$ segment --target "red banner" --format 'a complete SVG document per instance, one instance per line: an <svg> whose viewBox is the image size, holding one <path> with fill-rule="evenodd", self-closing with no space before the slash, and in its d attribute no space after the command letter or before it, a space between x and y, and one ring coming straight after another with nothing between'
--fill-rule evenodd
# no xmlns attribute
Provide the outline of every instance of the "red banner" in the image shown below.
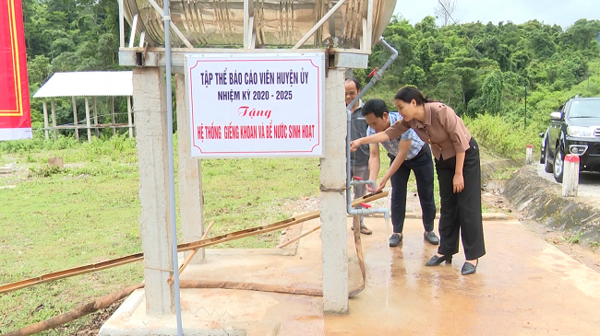
<svg viewBox="0 0 600 336"><path fill-rule="evenodd" d="M2 0L0 4L0 141L28 138L32 138L27 73L27 63L21 0Z"/></svg>

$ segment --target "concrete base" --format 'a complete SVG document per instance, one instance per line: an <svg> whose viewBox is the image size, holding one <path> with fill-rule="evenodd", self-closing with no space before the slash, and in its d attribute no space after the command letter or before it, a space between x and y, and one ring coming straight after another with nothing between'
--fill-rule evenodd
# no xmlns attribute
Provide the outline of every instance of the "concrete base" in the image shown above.
<svg viewBox="0 0 600 336"><path fill-rule="evenodd" d="M185 335L232 335L289 336L324 335L323 304L322 297L317 297L225 289L181 289L182 318ZM322 280L321 271L321 252L319 235L316 233L301 241L300 247L292 247L280 249L207 249L205 264L188 266L179 278L182 280L200 279L248 282L304 288L320 288ZM175 315L156 318L145 315L144 289L141 289L132 294L99 331L101 336L152 335L177 335ZM319 219L305 223L304 227L309 229L319 224Z"/></svg>
<svg viewBox="0 0 600 336"><path fill-rule="evenodd" d="M182 294L182 318L185 335L220 336L237 336L256 335L265 336L288 335L323 335L322 299L310 297L236 290L214 289L183 289ZM175 315L161 317L150 317L145 314L145 302L143 290L138 290L132 294L101 329L100 335L177 335Z"/></svg>
<svg viewBox="0 0 600 336"><path fill-rule="evenodd" d="M323 298L283 294L217 289L181 289L184 335L229 335L270 336L413 335L592 335L597 334L600 321L600 274L568 256L530 231L517 221L497 221L484 223L488 254L481 259L475 275L463 276L459 272L464 260L462 252L456 255L452 264L426 268L424 264L438 249L423 241L421 220L408 219L405 224L404 240L400 246L390 249L387 244L387 231L382 218L366 218L364 223L374 230L373 236L361 236L367 271L367 284L364 291L349 301L349 316L323 315ZM182 279L204 279L253 282L319 289L321 282L321 241L317 232L302 239L294 256L284 256L272 250L207 250L206 264L188 266L182 275ZM175 317L154 318L146 316L143 289L132 295L101 329L100 335L176 335ZM360 271L357 264L350 229L352 219L348 219L349 269L350 288L354 288L360 280ZM319 221L306 222L303 231L313 228Z"/></svg>

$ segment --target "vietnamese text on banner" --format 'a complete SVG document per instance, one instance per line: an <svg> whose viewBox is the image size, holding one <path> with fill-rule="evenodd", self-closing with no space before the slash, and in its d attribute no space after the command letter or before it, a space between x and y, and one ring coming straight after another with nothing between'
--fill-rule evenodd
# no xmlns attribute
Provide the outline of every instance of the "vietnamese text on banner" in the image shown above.
<svg viewBox="0 0 600 336"><path fill-rule="evenodd" d="M186 67L188 106L191 119L192 144L192 156L210 158L258 157L320 157L322 153L322 116L324 105L323 97L324 69L324 53L265 54L249 53L186 55Z"/></svg>

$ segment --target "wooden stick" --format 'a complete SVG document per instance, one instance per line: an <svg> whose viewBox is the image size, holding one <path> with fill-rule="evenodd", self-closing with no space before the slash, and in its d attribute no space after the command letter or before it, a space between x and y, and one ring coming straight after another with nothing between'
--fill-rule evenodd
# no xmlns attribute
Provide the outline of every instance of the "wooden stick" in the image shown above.
<svg viewBox="0 0 600 336"><path fill-rule="evenodd" d="M56 128L57 124L56 120L55 101L53 96L51 99L51 104L52 120L52 124L54 139L54 141L57 141L57 132Z"/></svg>
<svg viewBox="0 0 600 336"><path fill-rule="evenodd" d="M88 138L88 142L91 143L91 131L90 116L89 101L88 97L85 97L85 101L86 117L87 134Z"/></svg>
<svg viewBox="0 0 600 336"><path fill-rule="evenodd" d="M129 95L127 98L128 122L129 132L129 137L132 138L133 138L133 130L132 117L132 113L131 98Z"/></svg>
<svg viewBox="0 0 600 336"><path fill-rule="evenodd" d="M184 270L195 255L199 249L193 249L188 255L180 266L178 270L178 274L181 275L183 271ZM209 225L203 234L201 238L202 239L206 239L210 230L214 223L214 219ZM174 275L171 275L167 281L167 282L170 286L173 283L174 279Z"/></svg>
<svg viewBox="0 0 600 336"><path fill-rule="evenodd" d="M135 290L144 287L144 282L127 288L119 292L108 295L100 299L84 305L72 311L6 334L4 336L25 336L30 335L62 325L91 313L97 310L106 308L115 302L129 295ZM182 280L180 283L180 288L216 288L257 291L310 296L323 296L322 288L298 287L228 281L202 280ZM354 239L357 256L362 275L362 283L349 291L348 295L350 299L363 291L366 285L366 271L360 235L360 216L353 216ZM203 236L204 239L214 222L213 220ZM320 226L310 230L315 232Z"/></svg>
<svg viewBox="0 0 600 336"><path fill-rule="evenodd" d="M214 224L214 220L212 221L211 221L209 225L206 229L201 238L202 239L206 239L208 236L209 232Z"/></svg>
<svg viewBox="0 0 600 336"><path fill-rule="evenodd" d="M309 213L304 214L281 221L273 224L242 230L216 237L198 241L178 245L178 251L186 251L219 244L226 242L260 234L274 231L320 217L320 211L314 211ZM371 194L356 199L352 201L353 208L361 203L368 203L387 196L389 192L381 192L375 195Z"/></svg>
<svg viewBox="0 0 600 336"><path fill-rule="evenodd" d="M55 328L61 325L82 317L98 310L106 308L121 299L128 296L135 290L144 287L144 282L124 289L116 293L112 293L101 298L95 301L89 302L67 313L56 316L44 321L33 324L18 330L17 330L2 335L6 336L23 336L35 334L45 330Z"/></svg>
<svg viewBox="0 0 600 336"><path fill-rule="evenodd" d="M137 254L97 263L51 273L17 282L0 286L0 293L11 292L11 291L24 288L43 283L61 279L73 276L97 271L143 260L144 258L143 253L137 253Z"/></svg>
<svg viewBox="0 0 600 336"><path fill-rule="evenodd" d="M144 254L140 252L128 256L93 264L78 267L47 274L13 283L2 285L0 287L0 294L5 293L43 283L73 276L92 272L113 267L143 260ZM182 244L178 244L178 252L187 251L199 248L206 247L242 238L273 231L314 219L319 217L320 211L315 211L272 224L243 230L215 237ZM388 196L388 192L381 192L375 195L371 194L356 199L352 202L352 206L356 206L362 203L368 203L384 197Z"/></svg>
<svg viewBox="0 0 600 336"><path fill-rule="evenodd" d="M246 282L211 280L198 279L200 280L180 280L180 288L211 288L230 289L254 291L269 292L287 294L314 296L322 296L322 288L316 288L320 285L309 285L306 287L298 287L277 285Z"/></svg>
<svg viewBox="0 0 600 336"><path fill-rule="evenodd" d="M43 105L44 123L45 139L48 140L49 140L49 128L47 102L46 98L44 98L43 101Z"/></svg>
<svg viewBox="0 0 600 336"><path fill-rule="evenodd" d="M76 97L74 96L72 96L72 102L74 121L74 126L78 126L78 114L77 110ZM75 134L76 140L79 140L79 128L76 127L75 130Z"/></svg>
<svg viewBox="0 0 600 336"><path fill-rule="evenodd" d="M116 123L115 120L115 112L114 97L111 97L111 115L113 130L113 136L116 135L116 128L114 127Z"/></svg>
<svg viewBox="0 0 600 336"><path fill-rule="evenodd" d="M306 236L320 229L321 227L321 225L318 226L288 241L277 246L275 247L278 248L282 248L287 246L291 244L296 241L297 241Z"/></svg>
<svg viewBox="0 0 600 336"><path fill-rule="evenodd" d="M98 125L97 105L97 100L95 96L93 98L93 108L94 122L94 126ZM95 128L96 137L99 137L99 129L96 127Z"/></svg>
<svg viewBox="0 0 600 336"><path fill-rule="evenodd" d="M50 329L55 328L101 309L105 309L114 303L127 296L137 289L144 288L146 284L142 283L124 289L118 292L107 295L97 300L89 302L69 312L25 327L2 335L3 336L26 336L35 334ZM312 296L323 296L323 292L321 288L307 287L299 287L275 285L256 283L210 280L182 280L180 283L180 288L216 288L255 291L279 293L286 294ZM360 287L353 289L348 293L350 298L354 296L361 291Z"/></svg>

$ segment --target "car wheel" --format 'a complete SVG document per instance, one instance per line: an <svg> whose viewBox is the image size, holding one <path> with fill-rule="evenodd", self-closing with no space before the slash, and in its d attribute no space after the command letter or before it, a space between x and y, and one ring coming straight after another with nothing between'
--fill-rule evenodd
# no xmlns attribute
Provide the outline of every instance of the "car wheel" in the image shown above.
<svg viewBox="0 0 600 336"><path fill-rule="evenodd" d="M545 164L546 158L546 137L544 136L541 143L540 161L540 164Z"/></svg>
<svg viewBox="0 0 600 336"><path fill-rule="evenodd" d="M541 150L540 157L540 162L538 163L543 164L545 163L545 150L543 150L542 152Z"/></svg>
<svg viewBox="0 0 600 336"><path fill-rule="evenodd" d="M553 166L550 160L549 155L549 151L548 144L546 144L544 154L544 168L546 173L553 173Z"/></svg>
<svg viewBox="0 0 600 336"><path fill-rule="evenodd" d="M557 182L562 183L563 179L564 161L564 154L560 148L560 146L559 145L556 149L555 154L553 168L553 173L554 177Z"/></svg>

